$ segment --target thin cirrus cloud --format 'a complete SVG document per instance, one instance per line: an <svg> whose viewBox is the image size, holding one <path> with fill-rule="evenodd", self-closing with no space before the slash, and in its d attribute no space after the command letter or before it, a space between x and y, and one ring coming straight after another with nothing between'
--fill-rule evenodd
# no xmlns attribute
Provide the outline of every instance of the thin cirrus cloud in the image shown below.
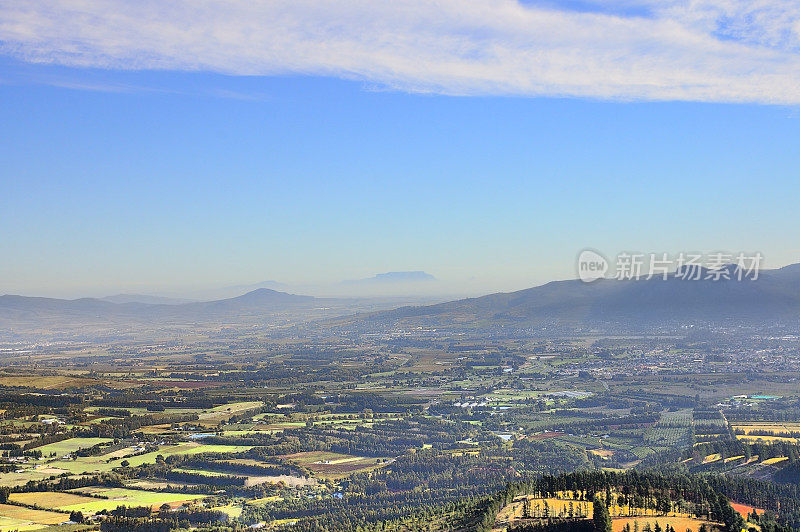
<svg viewBox="0 0 800 532"><path fill-rule="evenodd" d="M310 74L360 80L403 91L457 95L571 96L616 100L671 100L797 104L800 98L800 4L795 0L379 0L139 0L132 2L125 0L0 0L0 52L28 62L121 70L206 71L232 75Z"/></svg>

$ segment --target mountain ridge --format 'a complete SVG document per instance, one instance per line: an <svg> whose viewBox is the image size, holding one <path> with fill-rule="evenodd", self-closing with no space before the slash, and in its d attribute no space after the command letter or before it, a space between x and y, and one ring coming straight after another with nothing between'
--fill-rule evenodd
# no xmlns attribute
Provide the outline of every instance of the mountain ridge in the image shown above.
<svg viewBox="0 0 800 532"><path fill-rule="evenodd" d="M149 320L168 319L195 319L199 317L210 317L229 318L244 314L255 314L297 309L304 307L311 307L319 299L308 296L302 296L261 288L236 297L209 301L178 303L145 303L136 301L112 302L102 298L88 298L66 299L24 296L8 294L0 296L0 320L29 319L66 320L84 318L117 320L122 319Z"/></svg>
<svg viewBox="0 0 800 532"><path fill-rule="evenodd" d="M701 322L739 324L800 323L800 265L790 265L781 269L761 271L757 280L739 277L735 267L725 267L730 279L712 280L708 279L690 280L679 278L688 271L670 274L666 280L659 278L636 280L599 279L589 283L576 279L554 281L518 291L490 294L429 305L403 306L392 308L353 298L321 298L260 288L232 298L175 304L130 301L116 303L96 298L63 299L9 295L0 296L0 326L10 327L19 322L76 324L101 321L116 322L136 321L157 324L161 321L188 323L217 321L235 323L240 320L265 320L290 315L304 321L322 318L321 326L337 326L325 318L354 326L379 327L408 326L483 331L506 327L540 330L549 327L618 327L631 330L662 324L681 325Z"/></svg>
<svg viewBox="0 0 800 532"><path fill-rule="evenodd" d="M779 269L762 271L755 281L744 276L738 280L738 271L730 267L725 268L731 279L712 280L708 279L686 280L673 273L665 280L659 278L636 280L600 279L589 283L576 279L553 281L534 287L512 292L498 293L424 306L409 306L373 314L364 319L373 324L381 322L420 326L423 318L438 327L493 326L515 325L532 327L549 325L594 325L606 323L624 323L636 327L654 323L706 321L727 321L739 319L746 323L776 320L798 320L800 316L800 264Z"/></svg>

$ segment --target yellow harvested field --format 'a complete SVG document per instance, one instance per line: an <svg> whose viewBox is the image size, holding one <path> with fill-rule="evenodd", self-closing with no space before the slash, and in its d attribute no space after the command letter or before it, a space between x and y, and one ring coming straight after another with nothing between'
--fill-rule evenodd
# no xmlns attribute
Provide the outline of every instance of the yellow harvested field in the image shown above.
<svg viewBox="0 0 800 532"><path fill-rule="evenodd" d="M613 450L607 449L591 449L587 451L590 452L588 453L604 458L608 458L612 457L615 453Z"/></svg>
<svg viewBox="0 0 800 532"><path fill-rule="evenodd" d="M262 505L274 502L282 501L283 499L282 497L275 495L277 496L270 496L251 500L247 501L247 505Z"/></svg>
<svg viewBox="0 0 800 532"><path fill-rule="evenodd" d="M50 509L79 504L87 503L96 501L96 498L89 497L71 493L57 492L47 492L44 496L42 492L24 492L22 493L12 493L9 498L10 501L21 504L37 506Z"/></svg>
<svg viewBox="0 0 800 532"><path fill-rule="evenodd" d="M529 509L537 515L542 515L546 506L549 514L554 517L560 514L568 515L569 511L570 503L572 503L573 515L584 515L591 517L593 509L592 501L580 501L557 498L536 498L532 496L520 496L515 498L513 502L502 509L497 516L497 523L507 523L522 518L524 509L525 501L529 501Z"/></svg>
<svg viewBox="0 0 800 532"><path fill-rule="evenodd" d="M652 528L657 521L663 530L668 523L677 531L683 532L690 530L693 532L697 532L703 523L712 531L715 529L720 529L720 525L707 521L686 517L667 517L661 516L659 517L637 517L633 518L621 517L612 519L612 532L622 532L626 524L630 524L631 529L633 530L635 521L639 523L639 530L643 529L645 524L649 522Z"/></svg>
<svg viewBox="0 0 800 532"><path fill-rule="evenodd" d="M800 423L794 422L777 423L771 422L751 422L753 423L737 424L732 424L733 429L744 431L745 435L749 435L755 431L760 431L776 433L793 432L800 432Z"/></svg>
<svg viewBox="0 0 800 532"><path fill-rule="evenodd" d="M788 457L776 457L774 458L768 459L763 461L762 464L767 465L771 465L779 463L788 460Z"/></svg>
<svg viewBox="0 0 800 532"><path fill-rule="evenodd" d="M724 459L724 463L727 463L743 459L744 457L744 455L736 455L738 456L729 457Z"/></svg>
<svg viewBox="0 0 800 532"><path fill-rule="evenodd" d="M2 375L0 378L0 386L26 388L44 390L64 390L72 388L81 388L89 386L96 386L101 385L116 389L125 389L134 387L138 385L137 383L118 380L102 380L91 378L62 375L43 376L39 375Z"/></svg>
<svg viewBox="0 0 800 532"><path fill-rule="evenodd" d="M750 443L760 442L766 442L771 443L775 442L796 443L800 442L800 438L796 438L775 436L753 435L737 435L737 439Z"/></svg>
<svg viewBox="0 0 800 532"><path fill-rule="evenodd" d="M65 376L44 376L23 375L19 376L4 376L0 377L0 386L19 387L47 390L74 388L93 385L97 385L98 381L94 379L80 378Z"/></svg>
<svg viewBox="0 0 800 532"><path fill-rule="evenodd" d="M35 530L44 528L49 525L53 525L62 523L68 520L69 516L65 514L40 510L31 509L7 504L0 504L0 531L23 530Z"/></svg>

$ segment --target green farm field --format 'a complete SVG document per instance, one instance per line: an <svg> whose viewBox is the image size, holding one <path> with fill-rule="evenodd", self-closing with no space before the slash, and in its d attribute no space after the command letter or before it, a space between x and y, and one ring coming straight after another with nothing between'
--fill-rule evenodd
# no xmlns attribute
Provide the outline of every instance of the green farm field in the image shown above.
<svg viewBox="0 0 800 532"><path fill-rule="evenodd" d="M64 473L77 474L100 473L109 472L121 465L120 450L106 455L83 457L67 460L40 461L34 464L27 464L17 471L0 474L0 485L13 486L23 484L30 480L42 480L54 475L59 475ZM184 442L176 445L161 446L160 450L125 458L131 467L155 463L159 455L166 457L172 455L194 455L204 453L236 453L250 450L251 446L225 445L213 445L191 442ZM113 457L118 459L109 460Z"/></svg>
<svg viewBox="0 0 800 532"><path fill-rule="evenodd" d="M63 456L74 452L78 450L92 447L98 444L113 442L111 438L71 438L59 442L46 445L36 448L46 457L54 453L57 456Z"/></svg>
<svg viewBox="0 0 800 532"><path fill-rule="evenodd" d="M68 492L31 492L14 494L11 500L23 504L35 504L41 507L69 512L74 511L79 511L85 514L93 514L103 510L112 510L122 505L129 506L144 506L157 507L165 503L174 506L178 506L184 502L203 498L203 495L165 492L159 492L121 488L88 487ZM62 521L67 520L62 517Z"/></svg>

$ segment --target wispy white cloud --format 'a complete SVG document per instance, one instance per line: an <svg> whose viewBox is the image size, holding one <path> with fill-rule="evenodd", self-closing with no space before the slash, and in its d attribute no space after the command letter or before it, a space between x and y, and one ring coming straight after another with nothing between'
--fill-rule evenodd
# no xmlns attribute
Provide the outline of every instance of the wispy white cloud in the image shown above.
<svg viewBox="0 0 800 532"><path fill-rule="evenodd" d="M459 95L489 95L574 96L606 99L800 103L800 4L795 0L585 0L576 9L576 2L495 0L139 0L0 0L0 52L28 61L94 68L208 71L234 75L315 74L362 80L401 90Z"/></svg>

